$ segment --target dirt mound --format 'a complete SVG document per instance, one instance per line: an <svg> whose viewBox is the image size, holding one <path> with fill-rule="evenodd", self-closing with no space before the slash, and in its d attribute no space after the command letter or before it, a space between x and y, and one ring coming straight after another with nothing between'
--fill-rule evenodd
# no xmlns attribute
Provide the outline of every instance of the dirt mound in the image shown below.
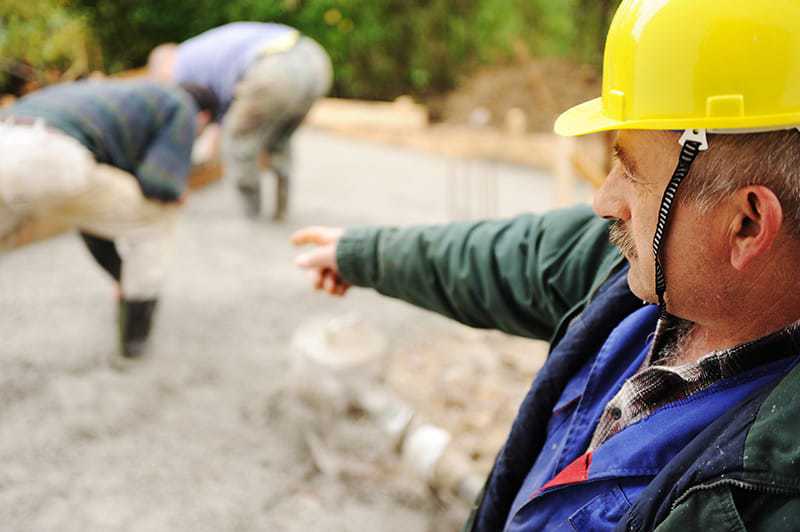
<svg viewBox="0 0 800 532"><path fill-rule="evenodd" d="M429 103L434 119L457 124L483 122L496 127L503 127L506 115L510 109L519 108L527 115L527 132L551 131L553 122L560 112L571 106L599 95L601 82L600 73L595 67L577 64L563 59L548 58L544 59L530 59L502 66L483 67L463 82L459 88L442 98Z"/></svg>

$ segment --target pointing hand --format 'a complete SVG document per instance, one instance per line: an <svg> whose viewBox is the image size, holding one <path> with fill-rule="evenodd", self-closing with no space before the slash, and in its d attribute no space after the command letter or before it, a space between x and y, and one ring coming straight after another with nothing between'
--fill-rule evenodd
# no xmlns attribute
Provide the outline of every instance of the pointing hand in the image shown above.
<svg viewBox="0 0 800 532"><path fill-rule="evenodd" d="M325 291L334 296L343 296L351 285L342 280L339 274L336 262L336 248L339 239L344 232L344 228L319 226L312 226L296 231L291 237L291 242L297 246L312 244L318 247L296 257L295 262L297 266L310 272L312 277L315 289Z"/></svg>

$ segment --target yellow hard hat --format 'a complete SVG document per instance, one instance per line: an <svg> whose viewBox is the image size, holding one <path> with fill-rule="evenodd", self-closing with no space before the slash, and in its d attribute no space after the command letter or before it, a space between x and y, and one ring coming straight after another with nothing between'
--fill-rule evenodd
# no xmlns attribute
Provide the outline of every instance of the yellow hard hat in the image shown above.
<svg viewBox="0 0 800 532"><path fill-rule="evenodd" d="M564 112L555 123L555 133L568 136L623 129L678 130L702 129L719 132L738 132L791 128L800 123L800 0L623 0L610 27L605 50L602 97L583 103Z"/></svg>

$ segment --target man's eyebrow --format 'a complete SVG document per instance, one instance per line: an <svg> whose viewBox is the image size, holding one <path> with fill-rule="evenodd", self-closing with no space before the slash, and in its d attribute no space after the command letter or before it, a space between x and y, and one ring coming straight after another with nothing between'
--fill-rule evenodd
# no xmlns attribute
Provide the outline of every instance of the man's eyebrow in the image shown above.
<svg viewBox="0 0 800 532"><path fill-rule="evenodd" d="M613 155L617 158L630 173L634 174L638 174L638 169L635 160L624 149L619 143L615 142L613 146Z"/></svg>

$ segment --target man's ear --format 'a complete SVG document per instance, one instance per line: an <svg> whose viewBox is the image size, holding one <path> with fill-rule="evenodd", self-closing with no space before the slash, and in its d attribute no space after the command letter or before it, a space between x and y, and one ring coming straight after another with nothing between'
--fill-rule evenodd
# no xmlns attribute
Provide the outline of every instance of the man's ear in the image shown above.
<svg viewBox="0 0 800 532"><path fill-rule="evenodd" d="M783 220L783 214L782 207L778 198L769 188L758 185L754 185L738 189L732 198L732 205L734 213L730 227L731 265L736 269L741 271L745 269L756 259L768 252L780 232Z"/></svg>

